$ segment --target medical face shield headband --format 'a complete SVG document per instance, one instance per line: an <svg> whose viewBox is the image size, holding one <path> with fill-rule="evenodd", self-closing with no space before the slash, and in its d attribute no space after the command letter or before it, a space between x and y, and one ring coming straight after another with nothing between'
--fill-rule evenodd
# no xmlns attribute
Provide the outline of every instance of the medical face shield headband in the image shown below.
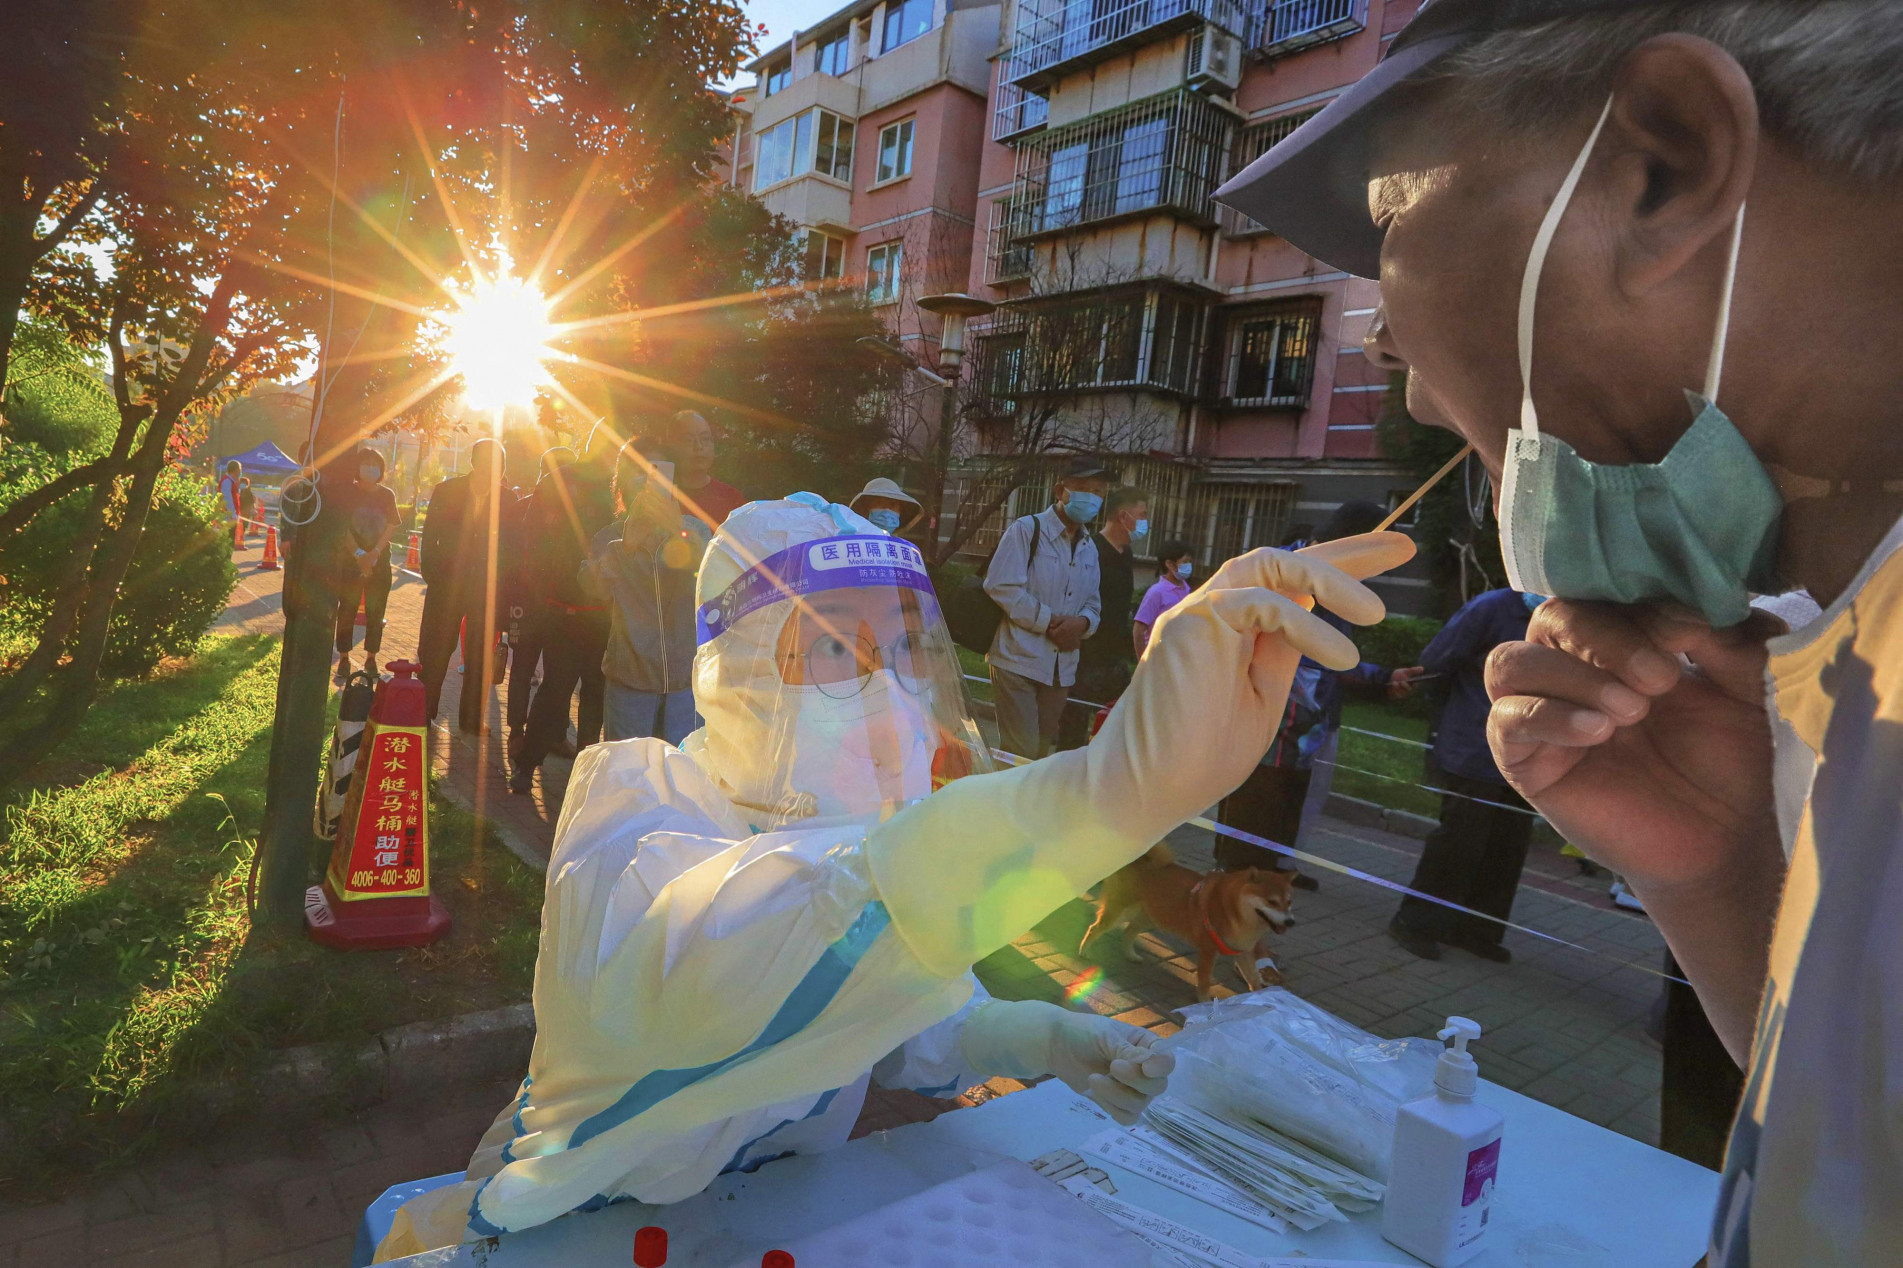
<svg viewBox="0 0 1903 1268"><path fill-rule="evenodd" d="M1610 97L1539 227L1524 272L1518 311L1517 350L1523 389L1519 428L1508 431L1500 502L1501 546L1512 588L1571 599L1632 603L1671 599L1697 608L1716 626L1734 625L1747 617L1750 592L1775 588L1772 564L1782 500L1745 440L1716 406L1744 217L1742 204L1733 225L1702 394L1686 393L1695 419L1662 462L1614 466L1588 462L1559 438L1541 433L1530 387L1538 284L1554 237L1612 108Z"/></svg>
<svg viewBox="0 0 1903 1268"><path fill-rule="evenodd" d="M762 828L819 819L882 818L956 777L993 768L988 750L970 716L959 663L917 547L888 537L858 534L800 542L762 560L697 609L696 694L708 730L702 746L710 772Z"/></svg>

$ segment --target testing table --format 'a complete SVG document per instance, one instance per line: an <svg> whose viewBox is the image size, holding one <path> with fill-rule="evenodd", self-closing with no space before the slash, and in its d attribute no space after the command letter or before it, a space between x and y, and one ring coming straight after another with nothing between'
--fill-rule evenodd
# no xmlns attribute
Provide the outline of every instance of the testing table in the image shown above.
<svg viewBox="0 0 1903 1268"><path fill-rule="evenodd" d="M751 1175L723 1175L696 1198L664 1208L626 1202L488 1242L468 1244L393 1261L411 1268L481 1265L485 1268L605 1268L629 1263L635 1229L657 1223L670 1233L670 1263L712 1268L758 1261L765 1251L870 1211L1004 1157L1028 1161L1060 1147L1075 1150L1113 1124L1093 1104L1051 1079L1038 1087L892 1131L874 1133L831 1152L773 1162ZM1470 1263L1481 1268L1692 1268L1704 1251L1719 1181L1716 1173L1484 1081L1477 1098L1504 1114L1505 1128L1489 1246ZM1380 1208L1310 1232L1272 1233L1130 1171L1090 1158L1111 1175L1121 1198L1265 1261L1297 1253L1313 1258L1399 1264L1420 1263L1379 1237Z"/></svg>

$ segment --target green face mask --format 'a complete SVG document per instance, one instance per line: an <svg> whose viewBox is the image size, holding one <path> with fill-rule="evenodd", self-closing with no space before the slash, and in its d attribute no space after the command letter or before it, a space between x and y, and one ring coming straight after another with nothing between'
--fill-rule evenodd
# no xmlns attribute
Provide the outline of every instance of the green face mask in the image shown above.
<svg viewBox="0 0 1903 1268"><path fill-rule="evenodd" d="M1521 426L1508 432L1500 500L1502 552L1512 588L1570 599L1632 603L1672 599L1698 609L1716 627L1744 621L1751 593L1777 590L1773 563L1783 500L1748 444L1716 404L1743 214L1741 206L1733 231L1704 392L1686 394L1695 418L1661 463L1614 466L1586 461L1561 439L1541 433L1529 388L1538 280L1551 242L1610 110L1610 100L1546 215L1530 253L1520 296L1519 359L1523 383Z"/></svg>

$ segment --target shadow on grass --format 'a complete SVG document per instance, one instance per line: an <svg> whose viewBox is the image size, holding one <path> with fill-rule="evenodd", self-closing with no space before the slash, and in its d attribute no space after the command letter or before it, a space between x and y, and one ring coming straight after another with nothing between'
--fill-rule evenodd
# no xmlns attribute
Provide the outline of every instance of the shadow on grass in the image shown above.
<svg viewBox="0 0 1903 1268"><path fill-rule="evenodd" d="M284 1047L327 1043L348 1048L391 1026L527 999L539 932L540 880L504 851L488 848L477 861L472 820L437 801L432 810L436 886L457 921L451 936L430 949L344 956L314 946L297 930L253 930L245 912L245 888L263 797L275 679L273 639L222 640L182 671L118 689L58 756L65 762L111 763L111 771L48 794L0 850L0 1079L9 1090L7 1115L0 1122L0 1193L43 1198L57 1176L76 1177L149 1147L213 1131L219 1124L197 1120L192 1085L245 1078ZM79 839L46 844L64 806L80 806L96 817ZM59 866L22 867L21 853L69 852L96 842L92 857L64 858ZM33 882L54 871L62 878L58 901L45 905ZM171 786L154 764L175 757ZM186 743L211 734L224 750Z"/></svg>

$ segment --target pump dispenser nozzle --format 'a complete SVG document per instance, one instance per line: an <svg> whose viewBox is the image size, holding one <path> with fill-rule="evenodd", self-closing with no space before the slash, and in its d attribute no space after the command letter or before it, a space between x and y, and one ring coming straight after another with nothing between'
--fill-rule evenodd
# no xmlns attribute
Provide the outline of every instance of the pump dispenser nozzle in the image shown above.
<svg viewBox="0 0 1903 1268"><path fill-rule="evenodd" d="M1482 1032L1478 1023L1464 1017L1452 1016L1438 1033L1438 1038L1444 1042L1452 1039L1452 1045L1441 1054L1436 1068L1435 1081L1437 1089L1449 1095L1466 1099L1472 1098L1477 1084L1477 1065L1468 1050L1468 1044L1479 1038Z"/></svg>

